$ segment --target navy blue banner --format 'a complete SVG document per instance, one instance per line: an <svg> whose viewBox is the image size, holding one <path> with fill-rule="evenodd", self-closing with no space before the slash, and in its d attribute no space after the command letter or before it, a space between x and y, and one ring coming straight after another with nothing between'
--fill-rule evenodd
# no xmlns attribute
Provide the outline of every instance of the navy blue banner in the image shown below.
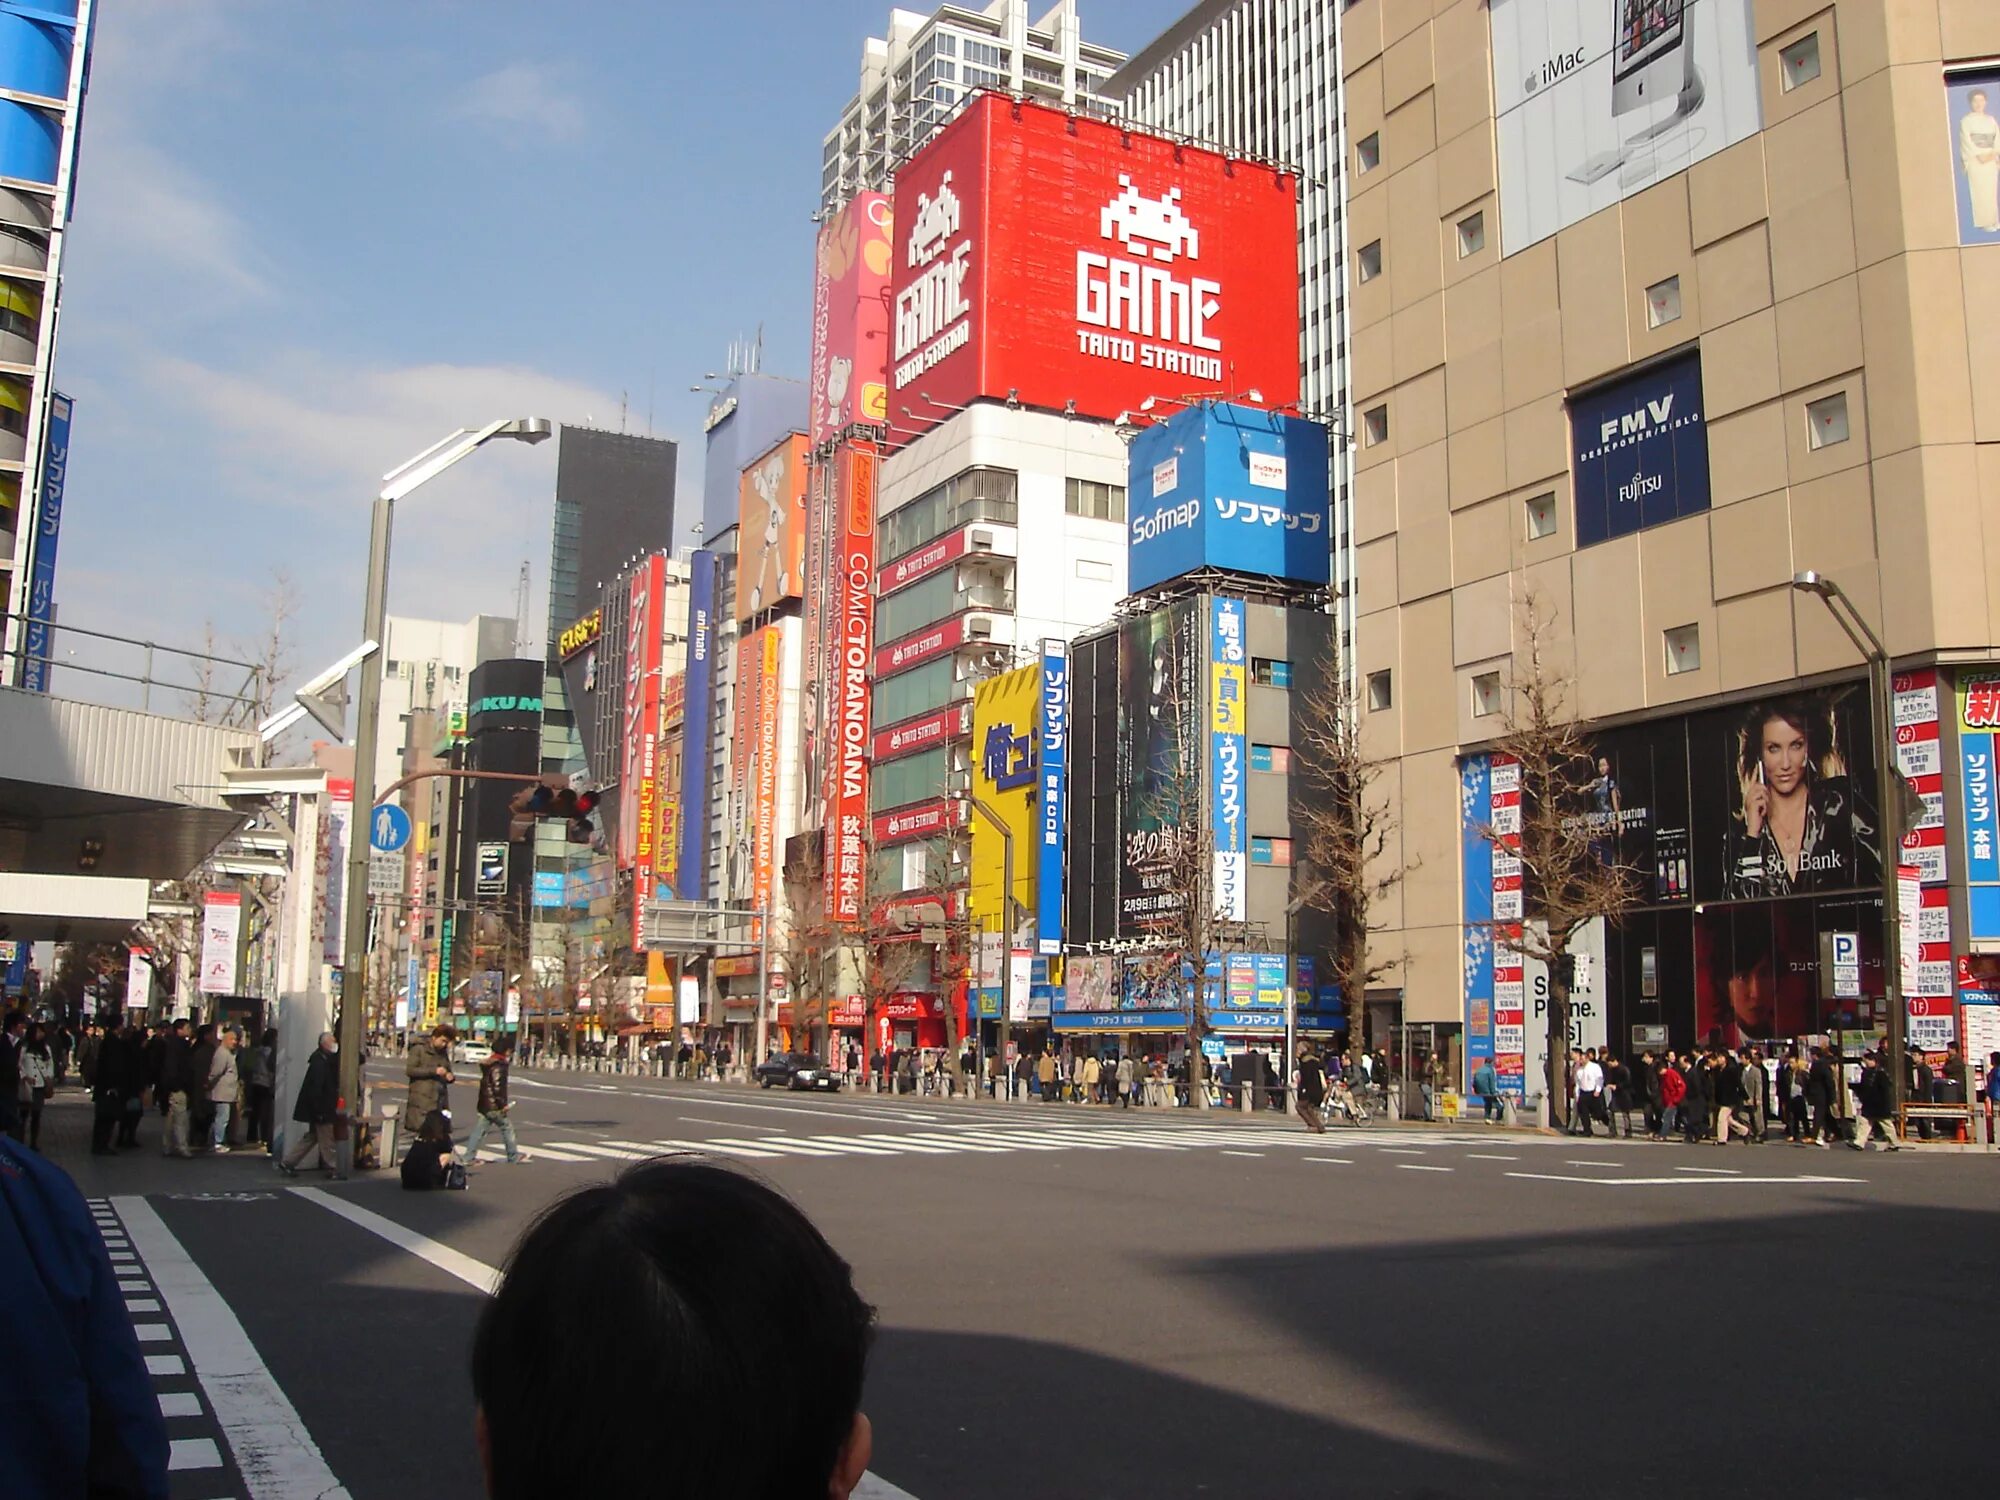
<svg viewBox="0 0 2000 1500"><path fill-rule="evenodd" d="M1570 404L1577 545L1587 546L1709 509L1710 486L1699 352L1695 350L1571 398Z"/></svg>
<svg viewBox="0 0 2000 1500"><path fill-rule="evenodd" d="M713 667L717 562L714 552L698 548L691 555L683 743L679 851L674 895L681 900L698 901L707 899L707 822L714 684Z"/></svg>
<svg viewBox="0 0 2000 1500"><path fill-rule="evenodd" d="M48 688L53 643L50 628L54 620L53 593L70 436L72 402L59 392L51 394L42 465L42 476L32 518L34 529L27 600L21 685L30 691L45 692Z"/></svg>

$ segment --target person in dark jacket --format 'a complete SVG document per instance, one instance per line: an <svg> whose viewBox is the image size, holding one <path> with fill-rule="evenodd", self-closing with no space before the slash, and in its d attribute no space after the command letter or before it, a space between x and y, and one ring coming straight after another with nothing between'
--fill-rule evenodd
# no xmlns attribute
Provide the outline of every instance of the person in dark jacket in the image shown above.
<svg viewBox="0 0 2000 1500"><path fill-rule="evenodd" d="M274 1145L273 1117L275 1093L277 1031L271 1027L265 1031L257 1046L243 1049L247 1055L244 1073L247 1094L246 1117L247 1123L246 1142L269 1149Z"/></svg>
<svg viewBox="0 0 2000 1500"><path fill-rule="evenodd" d="M1872 1052L1863 1056L1861 1075L1855 1089L1860 1116L1856 1125L1855 1138L1848 1143L1852 1149L1865 1150L1878 1135L1885 1140L1887 1151L1903 1149L1895 1131L1895 1105L1893 1081L1888 1071Z"/></svg>
<svg viewBox="0 0 2000 1500"><path fill-rule="evenodd" d="M109 1155L116 1154L115 1137L122 1134L129 1118L131 1130L136 1131L144 1091L143 1062L135 1029L126 1024L109 1028L98 1043L92 1061L93 1124L92 1133L92 1154Z"/></svg>
<svg viewBox="0 0 2000 1500"><path fill-rule="evenodd" d="M519 1147L510 1112L509 1080L513 1043L512 1038L503 1036L495 1044L489 1058L482 1064L477 1103L478 1115L465 1145L465 1155L468 1162L475 1159L481 1142L490 1127L500 1131L506 1152L506 1159L511 1165L520 1161Z"/></svg>
<svg viewBox="0 0 2000 1500"><path fill-rule="evenodd" d="M1933 1098L1934 1073L1922 1049L1912 1047L1907 1055L1909 1077L1907 1082L1911 1102L1929 1104ZM1932 1139L1933 1127L1929 1118L1921 1118L1916 1122L1919 1138L1925 1140Z"/></svg>
<svg viewBox="0 0 2000 1500"><path fill-rule="evenodd" d="M1838 1090L1838 1080L1825 1047L1813 1047L1805 1084L1804 1097L1812 1118L1814 1140L1822 1147L1830 1146L1840 1136L1833 1112Z"/></svg>
<svg viewBox="0 0 2000 1500"><path fill-rule="evenodd" d="M426 1117L400 1168L401 1184L405 1190L426 1191L442 1188L446 1182L446 1165L453 1153L448 1114L440 1109L433 1109Z"/></svg>
<svg viewBox="0 0 2000 1500"><path fill-rule="evenodd" d="M185 1076L189 1105L190 1144L195 1152L206 1153L212 1149L212 1127L216 1111L210 1095L209 1083L218 1042L217 1030L213 1025L204 1024L197 1029L187 1063Z"/></svg>
<svg viewBox="0 0 2000 1500"><path fill-rule="evenodd" d="M1691 1144L1702 1142L1707 1133L1713 1101L1713 1074L1704 1053L1689 1052L1684 1073L1685 1093L1683 1120L1686 1139Z"/></svg>
<svg viewBox="0 0 2000 1500"><path fill-rule="evenodd" d="M449 1111L446 1089L455 1079L450 1067L450 1050L455 1033L450 1026L439 1024L429 1035L411 1048L406 1061L407 1092L402 1127L414 1137L433 1110Z"/></svg>
<svg viewBox="0 0 2000 1500"><path fill-rule="evenodd" d="M336 1040L333 1032L322 1032L317 1049L308 1061L292 1117L294 1121L308 1127L278 1166L287 1176L298 1176L298 1167L315 1149L319 1152L320 1165L337 1180L345 1176L338 1171L334 1127L339 1105L339 1088Z"/></svg>
<svg viewBox="0 0 2000 1500"><path fill-rule="evenodd" d="M19 1090L21 1074L21 1059L27 1028L27 1018L21 1011L6 1013L4 1025L0 1025L0 1133L19 1140L23 1131L19 1104Z"/></svg>
<svg viewBox="0 0 2000 1500"><path fill-rule="evenodd" d="M159 1094L166 1100L167 1118L162 1150L163 1155L189 1157L190 1105L192 1089L192 1048L188 1035L189 1022L183 1018L173 1022L166 1036L160 1056Z"/></svg>
<svg viewBox="0 0 2000 1500"><path fill-rule="evenodd" d="M1732 1133L1739 1130L1747 1136L1750 1128L1739 1117L1744 1104L1744 1091L1740 1064L1732 1053L1711 1054L1708 1065L1714 1110L1714 1127L1715 1143L1719 1146L1727 1145Z"/></svg>
<svg viewBox="0 0 2000 1500"><path fill-rule="evenodd" d="M1608 1134L1617 1134L1616 1127L1622 1124L1622 1137L1629 1140L1633 1135L1632 1118L1635 1105L1634 1082L1631 1067L1607 1050L1603 1058L1605 1081L1604 1099L1608 1108L1604 1123Z"/></svg>
<svg viewBox="0 0 2000 1500"><path fill-rule="evenodd" d="M78 1189L63 1171L9 1140L0 1139L0 1344L0 1453L5 1455L0 1491L10 1496L88 1496L95 1500L167 1500L169 1445L164 1419L106 1248Z"/></svg>

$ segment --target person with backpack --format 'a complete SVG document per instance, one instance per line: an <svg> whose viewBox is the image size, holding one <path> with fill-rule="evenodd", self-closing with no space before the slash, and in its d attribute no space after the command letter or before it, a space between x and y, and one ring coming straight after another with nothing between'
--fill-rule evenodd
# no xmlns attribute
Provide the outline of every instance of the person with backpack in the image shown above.
<svg viewBox="0 0 2000 1500"><path fill-rule="evenodd" d="M1474 1094L1481 1102L1483 1120L1487 1123L1494 1123L1504 1119L1497 1083L1496 1071L1490 1057L1481 1059L1472 1076L1471 1085Z"/></svg>

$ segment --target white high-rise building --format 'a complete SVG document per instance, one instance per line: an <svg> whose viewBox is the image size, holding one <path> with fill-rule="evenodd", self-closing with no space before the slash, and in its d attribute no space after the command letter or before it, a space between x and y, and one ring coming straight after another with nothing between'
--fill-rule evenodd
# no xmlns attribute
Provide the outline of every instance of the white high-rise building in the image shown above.
<svg viewBox="0 0 2000 1500"><path fill-rule="evenodd" d="M1028 0L993 0L982 9L945 4L932 15L892 9L886 38L869 38L864 45L859 90L823 142L822 211L832 213L861 191L889 191L897 167L929 139L967 95L980 87L1004 90L1065 107L1107 112L1099 89L1125 60L1123 53L1083 41L1076 0L1059 0L1039 19L1031 20Z"/></svg>
<svg viewBox="0 0 2000 1500"><path fill-rule="evenodd" d="M1133 123L1295 168L1301 176L1299 249L1302 404L1307 413L1348 433L1347 316L1343 215L1347 166L1340 96L1339 0L1203 0L1102 84L1100 92ZM1343 643L1352 636L1351 441L1336 437L1333 579L1344 596L1340 614ZM1371 139L1357 159L1358 172L1380 158Z"/></svg>
<svg viewBox="0 0 2000 1500"><path fill-rule="evenodd" d="M390 615L387 624L380 721L376 746L375 783L378 789L398 779L412 713L429 709L445 719L454 707L462 711L466 702L466 683L475 665L516 654L516 621L510 617L477 615L462 623Z"/></svg>

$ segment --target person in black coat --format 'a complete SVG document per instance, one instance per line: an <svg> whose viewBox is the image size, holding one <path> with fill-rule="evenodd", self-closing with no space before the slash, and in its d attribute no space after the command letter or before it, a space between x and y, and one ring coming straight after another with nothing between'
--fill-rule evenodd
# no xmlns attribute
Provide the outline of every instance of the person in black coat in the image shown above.
<svg viewBox="0 0 2000 1500"><path fill-rule="evenodd" d="M1713 1074L1705 1055L1690 1053L1684 1071L1686 1093L1683 1104L1683 1122L1688 1143L1699 1143L1707 1133L1710 1112L1714 1103Z"/></svg>
<svg viewBox="0 0 2000 1500"><path fill-rule="evenodd" d="M434 1108L425 1117L417 1136L400 1169L401 1184L405 1190L423 1191L445 1187L447 1164L454 1154L447 1112Z"/></svg>
<svg viewBox="0 0 2000 1500"><path fill-rule="evenodd" d="M92 1088L93 1100L92 1155L115 1155L114 1137L136 1129L141 1109L140 1097L144 1087L144 1064L135 1030L126 1024L109 1028L97 1044L92 1061Z"/></svg>
<svg viewBox="0 0 2000 1500"><path fill-rule="evenodd" d="M1847 1142L1852 1149L1864 1150L1879 1134L1890 1152L1902 1149L1895 1131L1895 1103L1893 1081L1887 1069L1872 1052L1863 1056L1861 1076L1855 1089L1860 1115L1853 1140Z"/></svg>
<svg viewBox="0 0 2000 1500"><path fill-rule="evenodd" d="M345 1176L338 1171L334 1126L339 1107L338 1063L335 1034L323 1031L317 1049L309 1060L291 1119L308 1127L277 1166L288 1176L297 1176L300 1163L317 1149L321 1165L337 1180Z"/></svg>
<svg viewBox="0 0 2000 1500"><path fill-rule="evenodd" d="M1813 1137L1820 1146L1829 1146L1838 1136L1833 1111L1838 1092L1838 1081L1825 1048L1814 1047L1804 1087L1805 1102L1812 1116Z"/></svg>

